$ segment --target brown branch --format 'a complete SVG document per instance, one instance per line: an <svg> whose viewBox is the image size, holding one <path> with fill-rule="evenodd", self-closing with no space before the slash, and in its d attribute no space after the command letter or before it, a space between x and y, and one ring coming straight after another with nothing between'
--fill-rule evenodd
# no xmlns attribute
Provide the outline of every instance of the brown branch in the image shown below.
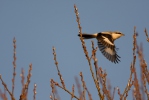
<svg viewBox="0 0 149 100"><path fill-rule="evenodd" d="M79 96L79 100L82 100L83 98L83 94L81 88L81 86L77 77L75 77L75 81L77 86Z"/></svg>
<svg viewBox="0 0 149 100"><path fill-rule="evenodd" d="M55 88L54 83L52 78L50 81L50 84L52 85L50 85L52 89L52 93L50 97L52 100L55 100L56 99L55 92Z"/></svg>
<svg viewBox="0 0 149 100"><path fill-rule="evenodd" d="M13 57L13 72L12 85L12 95L14 95L14 91L15 83L16 69L16 39L14 37L13 42L13 48L14 46L13 52L14 50Z"/></svg>
<svg viewBox="0 0 149 100"><path fill-rule="evenodd" d="M149 42L148 31L147 33L146 27L144 31L147 38L148 43Z"/></svg>
<svg viewBox="0 0 149 100"><path fill-rule="evenodd" d="M131 71L130 76L126 87L123 93L120 98L122 98L120 99L124 98L124 100L126 100L127 96L128 96L128 92L129 92L133 84L132 77L134 70L132 66L132 63L130 69Z"/></svg>
<svg viewBox="0 0 149 100"><path fill-rule="evenodd" d="M74 87L75 87L73 83L72 90L71 100L74 98Z"/></svg>
<svg viewBox="0 0 149 100"><path fill-rule="evenodd" d="M120 88L117 87L116 89L117 89L119 97L120 95L120 100L124 100L121 98L123 98L122 94L120 92Z"/></svg>
<svg viewBox="0 0 149 100"><path fill-rule="evenodd" d="M104 98L104 94L106 96L108 100L112 100L112 98L110 94L110 92L107 88L106 84L107 82L107 77L106 79L107 73L105 71L104 73L101 67L100 67L98 71L99 78L102 86L103 96Z"/></svg>
<svg viewBox="0 0 149 100"><path fill-rule="evenodd" d="M116 88L114 87L112 98L112 100L114 100L114 99Z"/></svg>
<svg viewBox="0 0 149 100"><path fill-rule="evenodd" d="M56 86L57 86L62 89L66 91L66 92L72 96L73 94L68 90L62 86L61 86L56 82L52 79L49 81L51 82ZM81 100L76 96L74 94L74 98L76 98L77 100ZM53 89L55 91L51 92L54 93L56 91ZM53 88L53 87L52 86L52 88ZM55 100L55 99L54 98L54 100Z"/></svg>
<svg viewBox="0 0 149 100"><path fill-rule="evenodd" d="M82 72L80 72L80 75L83 88L83 94L84 100L86 100L85 92L87 91L89 99L89 100L93 100L92 99L90 92L88 90L84 80Z"/></svg>
<svg viewBox="0 0 149 100"><path fill-rule="evenodd" d="M20 76L21 78L22 89L22 93L23 95L24 88L24 84L25 78L24 73L24 69L22 67Z"/></svg>
<svg viewBox="0 0 149 100"><path fill-rule="evenodd" d="M132 66L134 70L134 84L133 82L134 87L134 91L135 97L137 100L141 100L142 97L141 96L139 86L140 88L137 76L136 67L135 69L136 56L135 52L137 47L137 40L136 39L137 35L136 31L136 27L134 27L134 31L133 40L134 38L133 44L134 48L133 49L133 54L134 58L133 62L133 66Z"/></svg>
<svg viewBox="0 0 149 100"><path fill-rule="evenodd" d="M80 72L80 75L82 84L83 90L83 94L82 95L84 100L86 100L86 88L85 81L84 81L82 72Z"/></svg>
<svg viewBox="0 0 149 100"><path fill-rule="evenodd" d="M142 43L139 48L139 46L137 46L137 53L138 53L138 57L140 61L140 70L141 70L141 83L143 83L141 84L142 85L142 88L141 89L143 93L142 94L143 96L142 97L144 99L144 95L146 93L147 96L149 98L148 90L147 90L146 81L148 82L149 85L149 71L147 70L147 65L146 63L143 55L143 47L142 47ZM144 93L144 92L146 92Z"/></svg>
<svg viewBox="0 0 149 100"><path fill-rule="evenodd" d="M60 86L56 81L55 83L53 79L51 79L51 84L53 84L61 88L67 92L72 96L77 99L80 99L73 94L75 93L72 93L68 90L66 89L64 81L62 77L62 73L61 75L58 65L58 62L56 58L56 54L54 46L53 48L53 52L55 64L58 72L58 75L60 79L62 86ZM55 98L55 95L53 91L52 94L53 92L53 97L51 94L50 98L52 99L52 97ZM53 86L51 86L53 90L54 92L54 90Z"/></svg>
<svg viewBox="0 0 149 100"><path fill-rule="evenodd" d="M55 63L58 73L59 78L60 78L61 83L64 88L66 88L65 85L63 77L62 79L62 74L61 74L58 66L58 62L56 58L56 54L54 46L53 49L53 54Z"/></svg>
<svg viewBox="0 0 149 100"><path fill-rule="evenodd" d="M98 92L98 94L101 100L103 100L103 98L100 92L100 85L99 87L98 83L95 78L94 73L92 69L92 67L90 59L88 55L88 52L86 48L85 43L82 37L82 29L80 24L80 20L79 16L78 9L75 4L74 7L76 16L76 20L78 24L79 31L81 43L82 43L82 47L84 51L85 55L89 65L92 77L94 81L96 88Z"/></svg>
<svg viewBox="0 0 149 100"><path fill-rule="evenodd" d="M11 97L12 100L15 100L14 96L9 90L7 86L3 80L1 75L0 74L0 79L2 83L2 84Z"/></svg>
<svg viewBox="0 0 149 100"><path fill-rule="evenodd" d="M92 56L91 57L94 61L95 70L96 74L96 79L99 86L99 84L98 71L98 61L96 57L96 52L98 48L99 47L94 48L94 42L92 41L91 40L92 44Z"/></svg>
<svg viewBox="0 0 149 100"><path fill-rule="evenodd" d="M34 88L33 91L34 95L33 96L33 100L36 100L36 96L37 92L36 93L37 86L38 85L34 84Z"/></svg>
<svg viewBox="0 0 149 100"><path fill-rule="evenodd" d="M27 78L27 80L24 86L23 91L20 96L20 99L18 100L25 100L23 99L27 100L28 88L30 83L30 79L32 75L31 72L32 68L32 64L30 64L29 67Z"/></svg>
<svg viewBox="0 0 149 100"><path fill-rule="evenodd" d="M6 93L6 89L4 87L4 91L3 93L0 88L0 94L1 99L6 100L8 100Z"/></svg>
<svg viewBox="0 0 149 100"><path fill-rule="evenodd" d="M53 100L55 99L53 97L51 93L50 95L50 99Z"/></svg>

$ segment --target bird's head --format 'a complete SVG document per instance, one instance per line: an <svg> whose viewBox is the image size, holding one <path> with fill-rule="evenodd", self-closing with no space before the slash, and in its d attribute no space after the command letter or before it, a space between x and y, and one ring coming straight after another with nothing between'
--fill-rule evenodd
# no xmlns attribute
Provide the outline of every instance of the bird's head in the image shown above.
<svg viewBox="0 0 149 100"><path fill-rule="evenodd" d="M124 34L118 31L114 31L113 33L112 31L112 38L115 40L121 37L122 36L124 36Z"/></svg>

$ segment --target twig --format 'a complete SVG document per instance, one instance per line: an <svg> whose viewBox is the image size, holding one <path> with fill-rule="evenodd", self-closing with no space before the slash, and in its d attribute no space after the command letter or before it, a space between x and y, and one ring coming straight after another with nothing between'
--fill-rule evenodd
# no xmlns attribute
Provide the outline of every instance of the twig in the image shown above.
<svg viewBox="0 0 149 100"><path fill-rule="evenodd" d="M27 78L27 80L24 86L23 91L20 96L20 99L18 100L22 100L26 99L27 100L28 88L30 83L30 79L32 75L31 72L32 68L32 64L30 64L29 67Z"/></svg>
<svg viewBox="0 0 149 100"><path fill-rule="evenodd" d="M120 94L120 90L117 86L116 90L117 89L119 97L120 95L120 100L124 100L122 99L123 97L121 93Z"/></svg>
<svg viewBox="0 0 149 100"><path fill-rule="evenodd" d="M82 72L80 72L81 80L83 87L83 94L84 100L86 100L85 92L87 91L89 99L89 100L93 100L92 99L90 92L88 90L84 80Z"/></svg>
<svg viewBox="0 0 149 100"><path fill-rule="evenodd" d="M0 95L1 99L6 100L8 100L6 93L6 89L4 87L4 94L1 90L0 88Z"/></svg>
<svg viewBox="0 0 149 100"><path fill-rule="evenodd" d="M100 66L98 73L102 87L103 94L103 98L105 94L108 100L112 100L112 96L111 98L110 94L109 90L108 90L106 85L107 81L106 82L107 78L106 80L107 73L105 71L104 73L101 67Z"/></svg>
<svg viewBox="0 0 149 100"><path fill-rule="evenodd" d="M96 52L98 48L99 47L94 48L94 42L92 41L91 40L92 44L92 56L91 57L94 61L95 70L96 74L96 79L99 86L99 84L98 71L98 61L96 57Z"/></svg>
<svg viewBox="0 0 149 100"><path fill-rule="evenodd" d="M34 95L33 96L33 100L36 100L36 96L37 92L36 93L37 86L38 85L34 84L34 88L33 91Z"/></svg>
<svg viewBox="0 0 149 100"><path fill-rule="evenodd" d="M13 59L14 59L13 62L13 72L12 85L12 95L14 95L14 91L15 83L16 69L16 39L14 37L13 42L13 48L14 46L13 52L14 50Z"/></svg>
<svg viewBox="0 0 149 100"><path fill-rule="evenodd" d="M55 99L53 97L51 93L50 95L50 99L53 100Z"/></svg>
<svg viewBox="0 0 149 100"><path fill-rule="evenodd" d="M98 93L99 96L101 100L103 100L104 99L101 94L100 91L100 85L99 87L98 83L95 78L94 73L92 69L92 67L90 59L88 55L88 52L86 48L85 43L82 37L82 29L80 24L80 20L79 16L78 9L75 4L74 7L76 16L76 20L78 24L79 31L80 37L80 39L82 43L82 47L84 51L86 58L88 61L88 62L92 76L93 79L97 89Z"/></svg>
<svg viewBox="0 0 149 100"><path fill-rule="evenodd" d="M50 97L51 99L52 100L56 100L55 89L54 82L52 78L50 81L50 84L52 85L50 85L52 89L52 93Z"/></svg>
<svg viewBox="0 0 149 100"><path fill-rule="evenodd" d="M112 98L112 100L114 100L114 99L116 88L114 87Z"/></svg>
<svg viewBox="0 0 149 100"><path fill-rule="evenodd" d="M9 90L7 86L3 80L1 75L0 74L0 79L4 87L11 97L12 100L16 100L15 99L13 95Z"/></svg>
<svg viewBox="0 0 149 100"><path fill-rule="evenodd" d="M135 97L137 100L141 100L141 96L139 86L140 88L139 84L136 71L135 64L136 60L136 56L135 52L137 45L136 37L137 35L136 31L136 27L134 27L134 33L133 37L134 39L133 46L134 44L133 53L134 58L132 68L133 66L134 72L134 85L133 83L134 87L134 93L135 91L134 95L135 93Z"/></svg>
<svg viewBox="0 0 149 100"><path fill-rule="evenodd" d="M145 32L147 39L148 43L149 41L149 39L148 34L146 28L145 28L144 32Z"/></svg>
<svg viewBox="0 0 149 100"><path fill-rule="evenodd" d="M21 71L21 75L20 73L22 87L22 94L24 90L24 84L25 78L24 73L24 69L22 67Z"/></svg>
<svg viewBox="0 0 149 100"><path fill-rule="evenodd" d="M85 81L84 81L82 72L80 72L80 75L82 84L83 90L83 94L82 95L84 100L86 100L86 88Z"/></svg>
<svg viewBox="0 0 149 100"><path fill-rule="evenodd" d="M130 76L126 87L122 95L121 94L121 99L124 98L126 100L127 96L128 96L128 92L129 92L133 84L132 77L132 76L134 72L134 68L132 67L132 63L130 69L131 71Z"/></svg>
<svg viewBox="0 0 149 100"><path fill-rule="evenodd" d="M149 85L149 71L147 70L147 65L145 61L144 56L143 56L143 47L142 47L142 43L139 48L139 46L137 46L137 53L138 53L138 57L140 61L140 69L141 69L141 82L142 84L141 84L142 86L141 86L142 87L141 89L143 93L142 93L143 96L142 97L143 99L146 98L144 97L145 94L146 93L147 96L149 98L149 93L148 93L147 86L146 86L146 81L148 82ZM144 92L146 92L144 93Z"/></svg>
<svg viewBox="0 0 149 100"><path fill-rule="evenodd" d="M81 88L81 86L77 77L75 77L75 81L77 86L79 96L79 100L82 100L83 98L83 94Z"/></svg>
<svg viewBox="0 0 149 100"><path fill-rule="evenodd" d="M68 94L73 95L71 92L62 86L61 86L56 82L52 79L50 81L56 86L57 86L62 89L66 91ZM74 94L74 98L76 98L77 100L81 100L76 96Z"/></svg>
<svg viewBox="0 0 149 100"><path fill-rule="evenodd" d="M60 72L58 65L58 60L57 62L55 49L53 46L53 54L55 63L58 73L59 77L61 81L62 86L65 88L66 88L65 85L63 77L62 79L62 74Z"/></svg>
<svg viewBox="0 0 149 100"><path fill-rule="evenodd" d="M72 90L71 100L74 98L74 87L75 87L73 83Z"/></svg>

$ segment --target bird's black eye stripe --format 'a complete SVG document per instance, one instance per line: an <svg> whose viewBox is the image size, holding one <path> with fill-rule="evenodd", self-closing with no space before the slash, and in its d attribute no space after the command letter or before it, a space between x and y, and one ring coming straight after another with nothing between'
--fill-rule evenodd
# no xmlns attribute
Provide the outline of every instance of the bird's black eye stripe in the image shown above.
<svg viewBox="0 0 149 100"><path fill-rule="evenodd" d="M119 32L118 32L117 34L123 34Z"/></svg>

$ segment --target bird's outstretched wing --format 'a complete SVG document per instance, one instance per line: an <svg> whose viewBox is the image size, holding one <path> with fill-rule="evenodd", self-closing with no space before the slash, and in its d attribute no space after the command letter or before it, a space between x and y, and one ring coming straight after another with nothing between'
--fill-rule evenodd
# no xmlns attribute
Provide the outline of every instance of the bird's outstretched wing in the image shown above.
<svg viewBox="0 0 149 100"><path fill-rule="evenodd" d="M100 42L98 42L98 46L100 50L105 57L112 62L117 63L121 60L118 59L120 58L117 54L116 49L115 51L115 47L111 47L113 46L109 47L104 45Z"/></svg>
<svg viewBox="0 0 149 100"><path fill-rule="evenodd" d="M118 59L121 57L118 56L116 51L115 48L114 42L110 36L111 35L107 35L105 36L103 35L97 38L98 42L98 46L100 50L105 57L112 62L117 63L121 60Z"/></svg>

